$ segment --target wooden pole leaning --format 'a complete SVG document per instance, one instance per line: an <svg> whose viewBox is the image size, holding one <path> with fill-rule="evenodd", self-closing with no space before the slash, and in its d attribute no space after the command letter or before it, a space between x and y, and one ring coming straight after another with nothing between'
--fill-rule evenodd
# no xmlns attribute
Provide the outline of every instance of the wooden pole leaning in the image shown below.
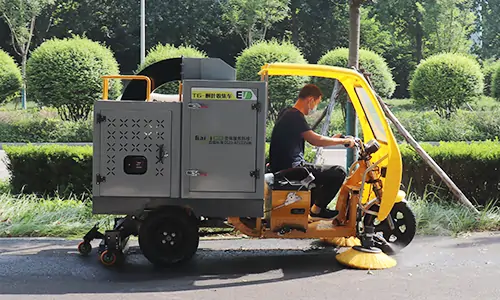
<svg viewBox="0 0 500 300"><path fill-rule="evenodd" d="M395 126L399 132L406 140L416 151L420 155L424 162L428 164L435 172L445 183L455 196L462 204L471 209L474 213L479 214L479 212L477 209L468 199L463 193L449 177L429 155L425 151L414 139L411 135L402 125L399 121L394 115L376 92L372 83L370 79L370 74L365 73L365 70L361 70L361 71L371 87L374 91L375 95L383 110L386 115L391 121Z"/></svg>

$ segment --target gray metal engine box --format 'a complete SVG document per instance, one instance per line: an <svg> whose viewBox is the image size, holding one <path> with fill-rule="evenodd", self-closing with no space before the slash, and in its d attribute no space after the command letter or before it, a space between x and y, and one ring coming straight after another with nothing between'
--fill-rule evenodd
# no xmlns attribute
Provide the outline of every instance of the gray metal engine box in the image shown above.
<svg viewBox="0 0 500 300"><path fill-rule="evenodd" d="M266 86L264 82L218 81L194 81L185 81L183 89L182 160L181 166L182 172L181 193L183 198L212 198L243 199L247 198L262 199L264 187L263 182L265 158Z"/></svg>
<svg viewBox="0 0 500 300"><path fill-rule="evenodd" d="M93 165L94 179L93 196L136 197L142 196L157 197L179 197L180 144L181 118L181 110L182 106L180 102L109 101L96 101L94 108L94 142Z"/></svg>
<svg viewBox="0 0 500 300"><path fill-rule="evenodd" d="M188 205L203 215L218 216L262 216L264 185L267 83L227 80L184 80L182 102L108 101L98 100L94 106L93 213L124 214L165 205Z"/></svg>

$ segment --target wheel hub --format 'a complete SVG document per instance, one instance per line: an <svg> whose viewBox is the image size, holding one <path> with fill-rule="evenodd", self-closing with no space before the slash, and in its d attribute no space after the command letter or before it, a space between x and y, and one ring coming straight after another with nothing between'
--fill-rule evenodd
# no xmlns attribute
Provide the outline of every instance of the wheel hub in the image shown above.
<svg viewBox="0 0 500 300"><path fill-rule="evenodd" d="M416 231L416 219L414 214L410 207L404 202L397 202L394 206L390 213L384 221L380 222L376 220L376 216L369 215L365 217L363 224L365 226L374 226L375 239L378 246L385 247L384 249L388 247L392 249L391 251L382 250L385 252L392 252L396 249L401 249L407 246L412 241ZM376 211L380 208L377 206L372 208ZM393 249L391 245L395 245L397 247ZM393 225L393 229L391 229L391 225Z"/></svg>
<svg viewBox="0 0 500 300"><path fill-rule="evenodd" d="M171 226L168 226L168 224L164 224L166 225L161 227L163 228L159 228L159 232L160 234L159 239L163 250L171 251L175 249L173 247L181 243L180 233L176 233Z"/></svg>

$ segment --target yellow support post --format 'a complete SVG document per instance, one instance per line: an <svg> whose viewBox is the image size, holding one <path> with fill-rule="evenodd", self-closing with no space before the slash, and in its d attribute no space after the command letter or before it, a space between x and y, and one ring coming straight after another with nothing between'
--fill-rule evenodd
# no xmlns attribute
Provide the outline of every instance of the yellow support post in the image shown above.
<svg viewBox="0 0 500 300"><path fill-rule="evenodd" d="M144 80L147 82L146 95L146 101L151 101L151 94L152 82L150 78L146 76L140 75L105 75L107 76L102 76L103 82L103 100L108 100L109 79L115 79L136 80Z"/></svg>

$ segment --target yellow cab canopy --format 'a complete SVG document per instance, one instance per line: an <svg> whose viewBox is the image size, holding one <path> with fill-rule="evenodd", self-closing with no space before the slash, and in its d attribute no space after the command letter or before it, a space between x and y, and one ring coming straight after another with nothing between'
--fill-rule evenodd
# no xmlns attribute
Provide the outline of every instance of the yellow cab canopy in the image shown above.
<svg viewBox="0 0 500 300"><path fill-rule="evenodd" d="M379 167L386 167L386 177L382 178L383 186L383 193L377 219L384 220L390 212L397 197L400 187L402 172L402 166L401 155L395 138L390 128L383 111L378 101L374 92L362 74L352 69L325 65L284 63L272 63L262 66L259 74L263 80L269 76L306 76L336 79L342 84L349 96L359 119L365 143L372 139L376 139L380 145L380 149L372 155L372 163L384 158ZM365 186L363 193L363 203L375 197L371 191L371 187Z"/></svg>

